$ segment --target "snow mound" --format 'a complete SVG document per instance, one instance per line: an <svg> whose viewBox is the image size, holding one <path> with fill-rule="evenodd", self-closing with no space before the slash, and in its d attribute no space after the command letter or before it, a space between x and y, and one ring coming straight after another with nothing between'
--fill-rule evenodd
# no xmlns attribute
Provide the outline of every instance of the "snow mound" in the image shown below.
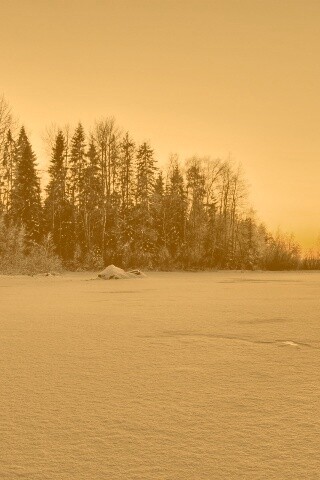
<svg viewBox="0 0 320 480"><path fill-rule="evenodd" d="M299 344L295 343L297 342L289 341L282 341L279 343L283 346L286 346L299 347Z"/></svg>
<svg viewBox="0 0 320 480"><path fill-rule="evenodd" d="M58 272L46 272L44 273L40 273L32 275L30 276L39 277L51 277L58 276L62 275Z"/></svg>
<svg viewBox="0 0 320 480"><path fill-rule="evenodd" d="M141 271L137 270L133 270L126 272L122 269L113 265L110 265L103 270L103 271L98 274L98 277L106 280L115 279L127 279L141 277L145 277L145 276Z"/></svg>

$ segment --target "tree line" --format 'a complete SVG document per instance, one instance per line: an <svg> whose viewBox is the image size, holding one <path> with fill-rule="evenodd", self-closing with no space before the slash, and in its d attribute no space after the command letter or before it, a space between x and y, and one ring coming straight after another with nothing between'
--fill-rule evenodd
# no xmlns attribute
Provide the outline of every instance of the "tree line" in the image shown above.
<svg viewBox="0 0 320 480"><path fill-rule="evenodd" d="M129 133L121 130L112 117L97 121L90 131L86 132L80 122L70 134L69 129L57 129L50 137L50 161L48 167L48 183L41 189L36 157L24 126L14 132L9 109L3 98L0 108L0 213L3 228L23 228L26 252L30 245L41 245L50 239L52 250L61 260L66 268L99 268L112 263L124 268L133 267L161 269L212 269L216 268L243 269L280 269L299 268L302 264L299 245L291 237L280 235L273 236L256 219L253 211L248 206L246 185L241 169L228 160L194 156L181 163L176 155L172 155L164 168L157 163L154 151L149 142L137 143Z"/></svg>

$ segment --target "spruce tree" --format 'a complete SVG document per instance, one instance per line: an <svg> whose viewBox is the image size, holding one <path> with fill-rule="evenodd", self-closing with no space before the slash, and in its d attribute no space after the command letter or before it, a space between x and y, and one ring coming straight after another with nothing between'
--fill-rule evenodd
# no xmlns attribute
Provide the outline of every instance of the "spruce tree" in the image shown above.
<svg viewBox="0 0 320 480"><path fill-rule="evenodd" d="M134 159L135 143L130 139L128 131L120 144L120 180L121 202L122 213L127 213L133 202L133 179Z"/></svg>
<svg viewBox="0 0 320 480"><path fill-rule="evenodd" d="M84 185L84 173L86 165L85 142L85 135L84 130L81 123L79 123L72 138L71 143L70 170L71 197L72 203L75 207L79 207L80 203L82 202L82 198Z"/></svg>
<svg viewBox="0 0 320 480"><path fill-rule="evenodd" d="M207 223L207 219L204 206L205 188L205 178L200 167L200 162L196 159L192 159L186 175L187 177L187 190L189 198L190 206L186 232L187 246L185 257L187 266L199 268L203 266L204 248L204 240L206 235Z"/></svg>
<svg viewBox="0 0 320 480"><path fill-rule="evenodd" d="M52 234L53 241L57 252L62 258L67 259L72 256L73 242L74 239L72 229L71 206L66 194L66 170L64 165L65 159L65 139L62 131L59 131L56 137L55 144L52 149L51 162L49 168L50 181L46 189L47 195L45 201L44 215L46 230Z"/></svg>
<svg viewBox="0 0 320 480"><path fill-rule="evenodd" d="M39 241L41 237L41 216L42 212L40 192L40 183L36 168L36 158L24 128L22 126L17 143L16 162L16 174L14 179L12 197L12 205L10 213L11 218L16 224L24 226L28 238L33 241Z"/></svg>
<svg viewBox="0 0 320 480"><path fill-rule="evenodd" d="M154 193L151 200L151 211L153 227L156 233L156 246L157 250L161 249L165 242L164 232L165 214L165 192L163 175L160 170L155 182Z"/></svg>
<svg viewBox="0 0 320 480"><path fill-rule="evenodd" d="M181 252L185 240L187 208L187 201L184 180L178 164L176 163L173 167L170 173L166 194L166 220L167 244L172 257L176 260Z"/></svg>
<svg viewBox="0 0 320 480"><path fill-rule="evenodd" d="M83 252L83 247L85 243L85 236L83 220L85 204L84 189L84 178L87 161L85 150L85 134L81 123L79 123L71 140L71 153L69 161L68 182L68 191L70 192L70 196L69 200L71 205L72 215L71 225L75 238L75 251L77 256L82 256Z"/></svg>
<svg viewBox="0 0 320 480"><path fill-rule="evenodd" d="M142 263L147 266L152 266L157 240L157 235L154 228L151 208L151 201L154 194L155 182L155 174L156 170L155 160L153 155L153 151L147 143L143 143L138 150L136 158L136 204L134 212L134 225L135 249L138 253Z"/></svg>
<svg viewBox="0 0 320 480"><path fill-rule="evenodd" d="M120 146L117 140L116 135L112 135L111 140L109 147L109 158L110 162L108 170L110 173L110 193L113 206L119 207L120 194L119 190L120 182L119 173L120 175Z"/></svg>
<svg viewBox="0 0 320 480"><path fill-rule="evenodd" d="M80 212L81 222L83 226L84 238L84 243L83 248L88 252L93 249L101 248L102 224L102 213L101 213L103 205L102 184L101 173L97 151L93 138L91 138L88 150L86 154L87 162L84 172L84 177L83 200L80 207Z"/></svg>
<svg viewBox="0 0 320 480"><path fill-rule="evenodd" d="M155 173L157 169L155 164L154 153L150 146L145 142L139 147L136 158L136 203L142 206L147 210L149 209L150 199L152 195L154 190L155 180Z"/></svg>

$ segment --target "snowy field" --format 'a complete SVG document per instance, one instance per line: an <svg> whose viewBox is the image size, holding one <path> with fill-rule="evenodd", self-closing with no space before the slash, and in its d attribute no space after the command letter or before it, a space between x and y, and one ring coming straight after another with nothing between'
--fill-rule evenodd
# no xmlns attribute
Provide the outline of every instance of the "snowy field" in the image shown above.
<svg viewBox="0 0 320 480"><path fill-rule="evenodd" d="M51 480L195 480L238 479L317 480L320 476L320 273L215 272L211 273L150 273L146 279L104 281L92 279L95 274L67 274L60 277L0 277L0 479Z"/></svg>

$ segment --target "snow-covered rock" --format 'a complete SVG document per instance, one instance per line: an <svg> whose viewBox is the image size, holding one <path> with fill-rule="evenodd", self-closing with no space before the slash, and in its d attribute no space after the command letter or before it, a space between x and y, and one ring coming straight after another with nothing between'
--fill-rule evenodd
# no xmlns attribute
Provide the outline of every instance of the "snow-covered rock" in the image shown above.
<svg viewBox="0 0 320 480"><path fill-rule="evenodd" d="M113 265L108 265L110 266L106 267L103 271L98 274L98 277L104 279L116 279L129 278L126 272L122 269Z"/></svg>
<svg viewBox="0 0 320 480"><path fill-rule="evenodd" d="M103 271L98 274L98 277L104 279L108 280L111 279L127 279L131 278L144 277L145 275L141 272L138 270L132 270L128 272L126 272L122 269L113 265L110 265L103 270Z"/></svg>

